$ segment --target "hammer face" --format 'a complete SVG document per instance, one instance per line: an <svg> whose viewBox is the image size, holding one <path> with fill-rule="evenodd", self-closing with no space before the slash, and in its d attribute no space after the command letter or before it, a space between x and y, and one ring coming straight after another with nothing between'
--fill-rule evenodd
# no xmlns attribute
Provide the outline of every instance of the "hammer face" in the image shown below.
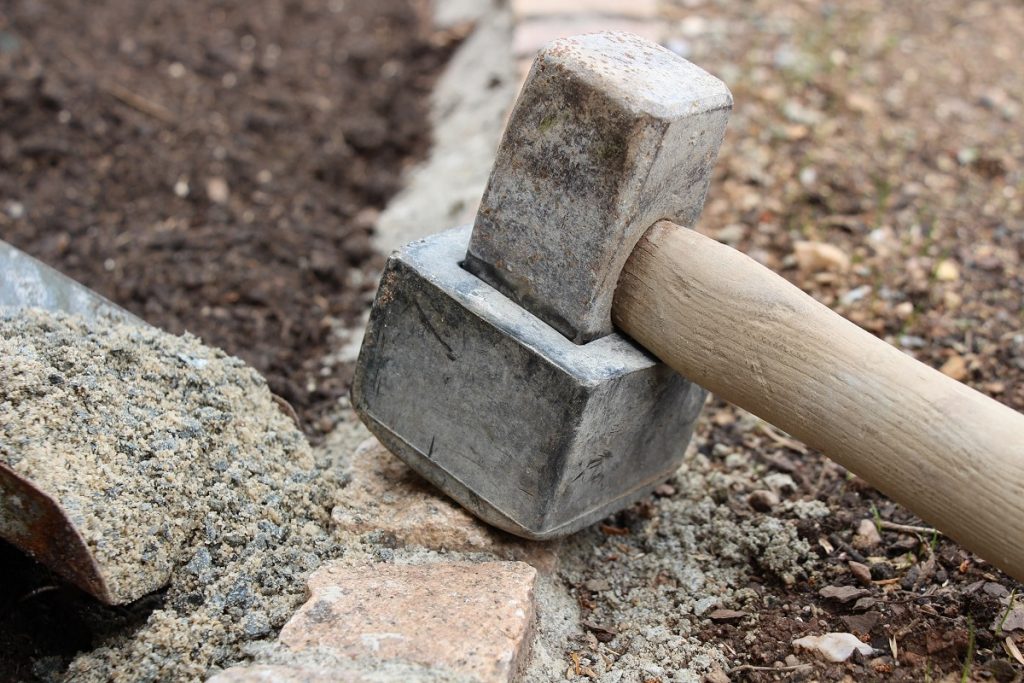
<svg viewBox="0 0 1024 683"><path fill-rule="evenodd" d="M577 345L460 266L471 234L467 226L408 245L390 257L373 308L355 375L353 402L363 421L392 452L476 515L491 524L523 537L540 539L569 534L636 500L677 470L706 393L672 371L625 338L615 333L585 345Z"/></svg>

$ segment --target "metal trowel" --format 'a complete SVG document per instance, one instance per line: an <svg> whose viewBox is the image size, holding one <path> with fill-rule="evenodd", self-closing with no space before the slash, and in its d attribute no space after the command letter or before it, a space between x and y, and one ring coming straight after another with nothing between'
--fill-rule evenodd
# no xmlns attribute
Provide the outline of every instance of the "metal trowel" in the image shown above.
<svg viewBox="0 0 1024 683"><path fill-rule="evenodd" d="M60 502L32 481L0 462L0 536L61 576L106 604L122 604L130 602L157 588L161 585L147 585L131 593L119 589L90 549ZM132 325L147 326L145 322L93 291L0 240L0 313L32 308L63 312L91 320L103 319ZM283 411L295 419L294 411L283 400L275 396Z"/></svg>

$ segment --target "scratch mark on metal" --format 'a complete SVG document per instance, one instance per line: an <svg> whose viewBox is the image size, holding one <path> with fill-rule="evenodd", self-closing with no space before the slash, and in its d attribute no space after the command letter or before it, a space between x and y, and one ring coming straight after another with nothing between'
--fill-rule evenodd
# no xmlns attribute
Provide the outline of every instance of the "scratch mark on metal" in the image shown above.
<svg viewBox="0 0 1024 683"><path fill-rule="evenodd" d="M419 314L421 321L424 325L444 348L447 358L453 361L457 360L457 356L450 345L445 341L430 321L418 300L414 300L414 304Z"/></svg>

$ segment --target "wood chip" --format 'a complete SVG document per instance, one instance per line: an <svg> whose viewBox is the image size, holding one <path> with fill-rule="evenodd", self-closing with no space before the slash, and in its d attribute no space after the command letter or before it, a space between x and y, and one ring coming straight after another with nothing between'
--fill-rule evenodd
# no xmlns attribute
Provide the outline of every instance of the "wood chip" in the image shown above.
<svg viewBox="0 0 1024 683"><path fill-rule="evenodd" d="M707 614L707 616L710 620L718 622L728 621L742 618L747 616L747 612L722 608L719 608Z"/></svg>
<svg viewBox="0 0 1024 683"><path fill-rule="evenodd" d="M600 643L607 643L613 640L618 633L613 629L607 628L588 621L583 621L582 625L592 633Z"/></svg>
<svg viewBox="0 0 1024 683"><path fill-rule="evenodd" d="M1019 664L1024 665L1024 657L1011 636L1007 636L1004 641L1004 647L1008 654L1016 660Z"/></svg>

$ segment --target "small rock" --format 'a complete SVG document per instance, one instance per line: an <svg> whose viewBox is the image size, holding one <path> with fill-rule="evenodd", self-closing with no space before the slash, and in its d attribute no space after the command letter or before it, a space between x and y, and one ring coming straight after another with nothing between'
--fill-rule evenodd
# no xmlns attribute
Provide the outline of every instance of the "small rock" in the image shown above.
<svg viewBox="0 0 1024 683"><path fill-rule="evenodd" d="M849 561L848 566L854 577L863 585L869 585L871 582L871 571L869 567L862 563L854 561Z"/></svg>
<svg viewBox="0 0 1024 683"><path fill-rule="evenodd" d="M717 241L734 247L746 236L746 229L743 225L737 224L731 224L717 231L714 236Z"/></svg>
<svg viewBox="0 0 1024 683"><path fill-rule="evenodd" d="M960 279L960 272L959 267L955 261L947 259L940 262L935 269L935 276L938 281L943 282L953 282Z"/></svg>
<svg viewBox="0 0 1024 683"><path fill-rule="evenodd" d="M850 259L842 250L835 246L827 243L807 241L797 241L794 246L794 254L798 268L803 274L810 275L822 272L846 272L850 266Z"/></svg>
<svg viewBox="0 0 1024 683"><path fill-rule="evenodd" d="M854 611L864 611L870 609L876 605L877 601L874 597L862 597L855 602L853 608Z"/></svg>
<svg viewBox="0 0 1024 683"><path fill-rule="evenodd" d="M794 646L813 652L827 661L838 663L846 661L856 651L866 656L873 653L873 648L863 642L852 633L828 633L821 636L807 636L793 641Z"/></svg>
<svg viewBox="0 0 1024 683"><path fill-rule="evenodd" d="M1024 604L1016 604L1005 615L1004 621L1004 610L1000 609L994 622L993 630L999 629L1005 632L1020 630L1024 630Z"/></svg>
<svg viewBox="0 0 1024 683"><path fill-rule="evenodd" d="M859 588L852 586L828 586L821 589L818 593L823 597L844 604L860 598L868 596L870 592L863 588Z"/></svg>
<svg viewBox="0 0 1024 683"><path fill-rule="evenodd" d="M986 594L999 598L1007 596L1010 592L1002 585L998 583L990 581L986 581L981 587Z"/></svg>
<svg viewBox="0 0 1024 683"><path fill-rule="evenodd" d="M615 630L600 626L591 622L585 621L581 624L592 633L599 642L611 642L615 637L617 633Z"/></svg>
<svg viewBox="0 0 1024 683"><path fill-rule="evenodd" d="M851 543L853 547L859 550L868 550L879 546L882 542L881 536L874 522L868 519L864 519L859 524Z"/></svg>
<svg viewBox="0 0 1024 683"><path fill-rule="evenodd" d="M871 293L872 289L871 285L864 285L853 289L843 294L840 298L841 303L848 305L861 300Z"/></svg>
<svg viewBox="0 0 1024 683"><path fill-rule="evenodd" d="M764 477L763 482L773 491L777 493L791 493L797 491L797 485L790 474L779 472L775 472Z"/></svg>
<svg viewBox="0 0 1024 683"><path fill-rule="evenodd" d="M609 581L605 579L591 579L584 582L584 587L588 590L594 592L599 592L611 590L611 585Z"/></svg>
<svg viewBox="0 0 1024 683"><path fill-rule="evenodd" d="M6 204L6 212L11 219L17 220L25 216L25 207L21 202L11 201Z"/></svg>
<svg viewBox="0 0 1024 683"><path fill-rule="evenodd" d="M220 177L212 177L207 180L206 185L206 192L209 199L214 203L223 204L227 202L229 198L229 188L225 179Z"/></svg>
<svg viewBox="0 0 1024 683"><path fill-rule="evenodd" d="M890 674L894 669L894 660L889 656L882 656L873 659L868 662L868 666L876 673L881 674Z"/></svg>
<svg viewBox="0 0 1024 683"><path fill-rule="evenodd" d="M175 195L180 198L184 198L188 197L190 190L189 184L187 178L181 177L175 183L173 189Z"/></svg>
<svg viewBox="0 0 1024 683"><path fill-rule="evenodd" d="M958 381L962 381L966 379L968 375L967 363L963 357L959 355L953 355L940 367L940 372Z"/></svg>
<svg viewBox="0 0 1024 683"><path fill-rule="evenodd" d="M708 610L717 605L719 598L712 596L707 596L695 601L693 608L693 613L698 616L704 615Z"/></svg>
<svg viewBox="0 0 1024 683"><path fill-rule="evenodd" d="M662 483L655 487L654 491L654 495L658 497L670 497L676 494L676 488L670 484L666 483Z"/></svg>
<svg viewBox="0 0 1024 683"><path fill-rule="evenodd" d="M895 568L887 561L873 563L870 568L872 580L884 580L892 578L895 576Z"/></svg>
<svg viewBox="0 0 1024 683"><path fill-rule="evenodd" d="M775 506L779 504L780 500L778 495L771 491L765 490L758 490L751 493L747 499L748 504L755 510L761 512L771 512Z"/></svg>
<svg viewBox="0 0 1024 683"><path fill-rule="evenodd" d="M846 615L840 618L852 632L864 634L869 634L879 621L881 614L876 611L869 611L862 614Z"/></svg>
<svg viewBox="0 0 1024 683"><path fill-rule="evenodd" d="M721 667L716 666L713 670L706 675L704 679L704 683L730 683L730 679Z"/></svg>
<svg viewBox="0 0 1024 683"><path fill-rule="evenodd" d="M257 611L246 616L243 621L243 630L246 635L251 638L256 638L268 634L271 630L271 626L269 618L266 613Z"/></svg>

